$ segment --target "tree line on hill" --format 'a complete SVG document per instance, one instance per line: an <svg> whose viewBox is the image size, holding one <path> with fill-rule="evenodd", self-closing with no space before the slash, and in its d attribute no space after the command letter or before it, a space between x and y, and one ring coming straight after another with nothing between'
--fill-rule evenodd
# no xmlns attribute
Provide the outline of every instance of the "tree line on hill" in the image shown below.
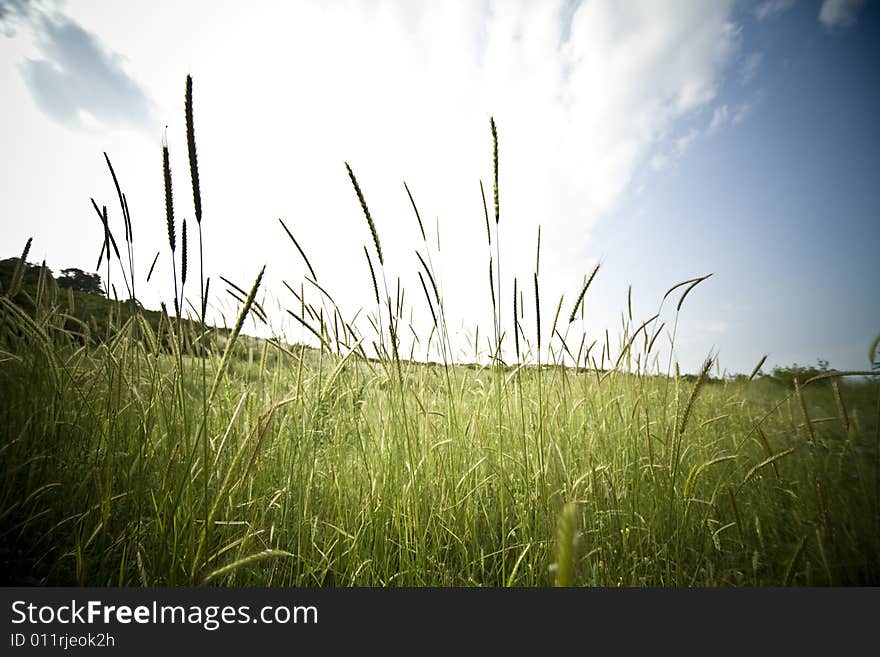
<svg viewBox="0 0 880 657"><path fill-rule="evenodd" d="M10 296L17 306L33 318L37 315L37 303L53 305L64 314L63 328L79 342L96 344L111 338L137 311L149 324L164 350L170 350L171 332L169 328L172 323L179 325L178 320L160 311L146 309L136 300L116 300L108 298L100 275L75 268L63 268L56 277L45 263L39 265L14 257L0 260L0 295ZM183 351L193 353L200 350L194 338L200 333L197 321L183 320L184 331L176 331ZM198 342L207 346L219 333L227 333L226 329L211 328L210 334Z"/></svg>

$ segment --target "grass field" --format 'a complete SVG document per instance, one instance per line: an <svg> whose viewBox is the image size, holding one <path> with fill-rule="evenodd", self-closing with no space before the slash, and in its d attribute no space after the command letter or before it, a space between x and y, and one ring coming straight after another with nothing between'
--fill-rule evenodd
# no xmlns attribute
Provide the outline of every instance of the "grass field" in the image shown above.
<svg viewBox="0 0 880 657"><path fill-rule="evenodd" d="M316 348L242 335L245 318L262 313L255 301L261 280L240 294L240 317L231 331L178 321L108 300L100 306L102 339L90 339L74 299L45 275L29 288L14 276L0 298L0 561L6 584L289 586L521 586L570 585L643 586L880 585L880 386L872 380L829 372L797 379L792 385L764 376L714 377L710 359L699 376L680 375L673 362L657 362L654 339L661 329L625 316L617 350L608 341L590 348L554 329L568 321L567 310L527 339L515 321L506 338L503 318L495 312L495 351L481 364L455 364L425 238L423 289L433 320L432 340L445 362L421 364L401 354L398 328L405 311L386 289L380 239L353 170L348 172L375 241L366 252L375 284L373 335L346 323L328 292L311 306L304 298L293 315L314 334ZM188 85L187 119L194 194L201 246L200 195ZM677 311L701 278L669 290ZM516 358L501 364L501 341L516 342ZM176 244L167 175L169 246ZM589 290L587 281L570 315L574 318ZM527 290L539 297L538 271ZM487 231L492 235L491 201L486 206ZM498 251L489 268L500 280ZM494 229L499 230L497 176Z"/></svg>

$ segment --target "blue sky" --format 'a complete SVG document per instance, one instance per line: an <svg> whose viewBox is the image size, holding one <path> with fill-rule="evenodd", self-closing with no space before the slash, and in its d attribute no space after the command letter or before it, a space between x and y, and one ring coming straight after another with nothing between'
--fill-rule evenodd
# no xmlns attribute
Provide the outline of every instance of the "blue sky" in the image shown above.
<svg viewBox="0 0 880 657"><path fill-rule="evenodd" d="M868 345L880 330L880 257L880 129L876 120L880 113L880 10L874 3L863 8L856 24L830 30L816 20L817 3L800 2L778 16L744 25L742 53L761 53L760 64L746 83L733 74L714 106L751 105L748 117L733 129L713 132L695 141L669 171L644 175L645 192L623 204L617 221L602 222L596 241L605 245L607 260L639 270L644 281L660 280L646 291L652 298L664 287L669 271L678 271L683 279L692 274L715 272L680 324L686 336L720 352L721 361L732 360L743 370L747 361L769 351L771 363L813 363L820 356L839 368L865 368Z"/></svg>
<svg viewBox="0 0 880 657"><path fill-rule="evenodd" d="M627 206L622 223L603 223L611 254L622 241L629 242L632 263L639 262L646 282L675 268L680 259L690 267L715 273L695 311L684 318L685 335L693 324L698 334L716 332L713 342L722 355L742 364L755 349L770 352L772 362L812 362L822 356L838 367L864 367L870 342L880 329L880 304L878 300L880 229L880 135L876 118L880 113L880 78L878 74L878 7L867 5L854 26L831 31L817 21L814 3L798 3L789 12L744 30L743 51L762 53L761 63L748 84L730 84L716 103L753 103L749 117L733 130L721 131L693 144L670 175L649 176L648 191ZM630 222L640 238L628 240L620 225Z"/></svg>
<svg viewBox="0 0 880 657"><path fill-rule="evenodd" d="M244 9L237 3L0 2L0 80L4 101L0 192L7 201L0 236L8 258L33 235L32 258L93 271L102 236L88 197L115 209L113 189L101 153L109 152L132 206L140 282L157 250L162 250L155 278L138 293L153 308L173 294L164 228L160 143L168 125L177 218L192 217L183 131L182 90L186 73L194 74L208 275L224 275L245 287L267 263L266 303L276 330L295 340L306 337L282 318L294 302L280 281L299 287L305 270L276 221L282 216L305 247L317 273L348 316L374 310L361 246L370 240L342 162L350 161L366 194L386 253L389 282L403 278L416 330L424 336L429 316L416 275L419 235L401 181L407 179L431 234L439 226L442 250L434 253L455 338L464 354L476 323L490 334L488 257L478 180L491 189L490 114L498 121L500 138L502 313L509 315L513 280L531 282L538 223L542 230L541 275L543 316L552 318L561 293L566 316L585 276L598 261L602 268L587 296L586 321L570 328L597 339L608 326L615 345L630 284L636 324L654 314L665 291L679 281L713 272L686 300L676 334L675 359L692 372L709 352L717 353L723 370L746 372L767 352L769 366L827 358L837 368L865 369L870 341L879 332L880 158L878 151L880 7L858 0L727 2L610 2L261 3ZM214 319L236 312L232 302L215 283ZM674 304L666 303L661 320L672 326ZM523 328L533 337L535 327L528 313Z"/></svg>

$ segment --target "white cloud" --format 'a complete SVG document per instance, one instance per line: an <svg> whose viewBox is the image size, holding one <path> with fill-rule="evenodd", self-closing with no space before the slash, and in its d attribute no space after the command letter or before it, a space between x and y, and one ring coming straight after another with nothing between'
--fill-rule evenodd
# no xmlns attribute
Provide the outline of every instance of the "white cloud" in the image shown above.
<svg viewBox="0 0 880 657"><path fill-rule="evenodd" d="M653 154L648 163L651 169L657 172L665 171L674 166L676 160L685 154L693 142L703 134L713 134L726 124L736 125L747 119L753 112L757 103L757 99L741 103L731 108L726 103L715 108L708 126L703 130L692 127L682 134L671 140L671 144L665 152L660 151Z"/></svg>
<svg viewBox="0 0 880 657"><path fill-rule="evenodd" d="M694 328L699 332L709 334L723 334L727 332L730 327L729 323L723 320L713 319L715 320L694 320L693 323Z"/></svg>
<svg viewBox="0 0 880 657"><path fill-rule="evenodd" d="M864 5L864 0L824 0L819 13L818 19L827 29L842 28L851 26L856 23L858 13Z"/></svg>
<svg viewBox="0 0 880 657"><path fill-rule="evenodd" d="M687 150L690 145L699 135L699 131L693 127L685 134L675 140L675 151L677 155L683 155Z"/></svg>
<svg viewBox="0 0 880 657"><path fill-rule="evenodd" d="M75 129L94 130L123 126L146 130L155 130L157 126L151 101L136 80L127 74L118 55L106 52L99 39L76 23L62 16L53 16L36 11L33 21L41 57L27 60L21 67L22 74L37 105L52 119Z"/></svg>
<svg viewBox="0 0 880 657"><path fill-rule="evenodd" d="M650 161L651 168L655 171L663 171L667 169L671 166L672 162L671 158L669 156L662 153L658 153L653 155Z"/></svg>
<svg viewBox="0 0 880 657"><path fill-rule="evenodd" d="M753 113L757 104L757 100L740 103L734 110L731 119L732 125L736 125L748 119Z"/></svg>
<svg viewBox="0 0 880 657"><path fill-rule="evenodd" d="M98 134L113 128L152 130L157 128L153 104L137 80L126 71L124 57L106 49L100 38L58 10L53 3L46 4L27 0L0 0L0 31L14 42L28 42L28 52L15 63L17 72L25 83L34 102L48 117L69 128Z"/></svg>
<svg viewBox="0 0 880 657"><path fill-rule="evenodd" d="M744 121L752 115L758 103L759 95L751 100L743 102L731 107L726 104L721 105L715 108L708 127L708 132L711 133L717 132L720 128L727 124L736 125Z"/></svg>
<svg viewBox="0 0 880 657"><path fill-rule="evenodd" d="M709 127L709 132L715 132L728 121L729 116L729 112L727 104L725 104L715 108Z"/></svg>
<svg viewBox="0 0 880 657"><path fill-rule="evenodd" d="M776 17L789 10L794 6L796 0L765 0L754 9L754 13L757 19L761 21Z"/></svg>

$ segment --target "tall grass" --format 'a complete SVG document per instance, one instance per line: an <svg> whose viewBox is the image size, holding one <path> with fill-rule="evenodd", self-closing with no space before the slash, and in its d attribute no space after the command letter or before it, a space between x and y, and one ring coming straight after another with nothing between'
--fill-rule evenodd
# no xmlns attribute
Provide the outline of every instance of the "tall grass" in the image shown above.
<svg viewBox="0 0 880 657"><path fill-rule="evenodd" d="M184 322L183 284L178 290L168 148L162 147L176 313L153 325L141 310L126 314L118 300L104 304L111 330L104 340L91 339L87 325L72 320L73 302L47 277L32 291L17 272L0 297L0 466L0 556L7 583L112 585L421 586L659 585L686 586L873 584L880 582L880 503L878 385L849 382L842 372L799 382L791 390L756 375L736 381L711 377L711 357L696 378L680 375L673 359L678 313L705 275L670 288L653 318L634 318L629 294L615 349L609 332L591 336L583 327L584 310L599 267L585 278L565 325L560 296L552 323L542 323L538 244L533 280L535 331L524 332L524 286L514 279L511 322L517 361L509 366L501 358L506 319L501 310L497 130L492 120L495 247L484 193L495 338L484 364L455 362L446 320L443 285L414 197L404 184L423 238L415 260L422 292L416 303L431 319L425 355L435 340L443 363L420 362L400 352L399 331L408 308L400 284L392 297L375 221L351 167L345 165L375 250L364 247L373 295L365 300L371 330L365 331L334 301L286 224L281 223L310 272L301 283L284 283L297 302L288 312L310 333L316 347L245 335L247 321L269 319L257 299L265 267L247 292L224 278L238 307L231 331L205 325L208 289L202 250L202 201L193 129L192 80L187 78L185 112L200 260L198 322ZM664 301L680 289L666 364L654 350ZM134 293L137 275L128 205L111 165L126 227L127 258L116 257ZM114 249L107 213L102 211L103 254Z"/></svg>

